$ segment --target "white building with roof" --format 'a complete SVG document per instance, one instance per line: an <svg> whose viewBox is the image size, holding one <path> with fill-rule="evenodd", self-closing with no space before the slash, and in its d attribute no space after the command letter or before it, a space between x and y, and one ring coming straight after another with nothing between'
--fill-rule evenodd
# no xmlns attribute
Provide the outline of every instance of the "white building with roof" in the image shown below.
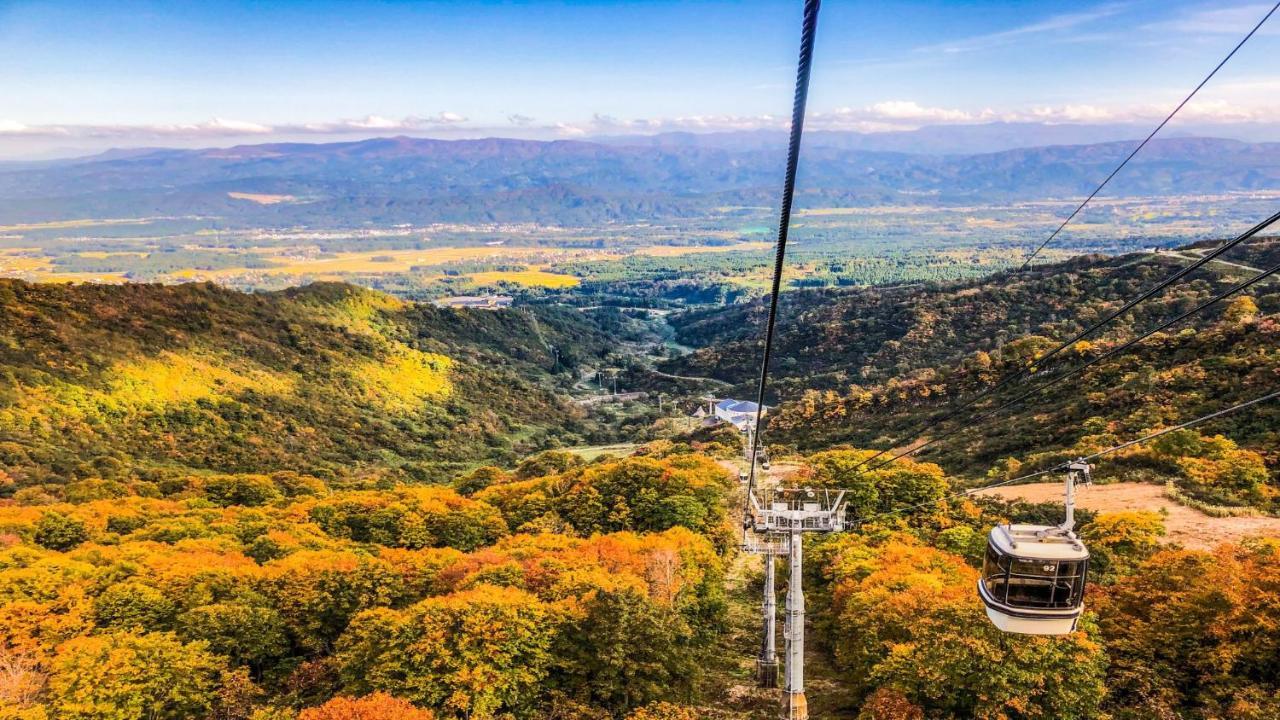
<svg viewBox="0 0 1280 720"><path fill-rule="evenodd" d="M740 430L744 431L755 422L758 406L755 402L730 399L724 399L715 402L711 409L711 413L717 418L732 424ZM765 407L762 416L767 412L767 407Z"/></svg>

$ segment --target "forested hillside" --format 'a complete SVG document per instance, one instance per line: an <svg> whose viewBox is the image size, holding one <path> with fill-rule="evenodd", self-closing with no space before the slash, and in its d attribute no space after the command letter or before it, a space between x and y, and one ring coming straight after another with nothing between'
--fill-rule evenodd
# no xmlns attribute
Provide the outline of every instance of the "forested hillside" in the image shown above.
<svg viewBox="0 0 1280 720"><path fill-rule="evenodd" d="M760 561L740 551L740 433L730 425L677 434L680 418L635 414L651 442L611 452L531 451L592 433L592 421L566 401L574 367L619 351L621 315L543 306L496 311L438 309L335 283L252 295L201 285L58 286L4 282L0 295L0 720L765 720L776 717L777 694L751 688L759 639ZM1151 255L1107 260L1092 258L974 283L790 294L778 369L780 398L765 437L790 483L847 490L851 531L805 540L813 717L837 720L1269 720L1279 715L1277 541L1261 537L1200 552L1163 544L1164 518L1155 512L1078 512L1092 567L1081 628L1065 638L1005 635L989 623L974 589L990 526L1004 521L1059 522L1062 508L954 495L980 475L1001 481L1272 390L1280 377L1280 291L1268 284L1085 374L995 422L978 424L923 456L867 471L864 462L957 397L984 388L1167 274L1187 257ZM1267 404L1109 456L1095 468L1097 479L1173 483L1184 503L1279 513L1280 409ZM706 345L671 368L743 382L758 354L750 338L759 305L688 314L677 320L682 340ZM1223 265L1187 284L1106 336L1074 345L1062 363L1087 361L1249 271ZM1246 261L1267 263L1271 248L1254 246Z"/></svg>
<svg viewBox="0 0 1280 720"><path fill-rule="evenodd" d="M782 405L768 426L771 443L811 451L840 443L888 448L917 432L926 440L962 427L969 415L1003 403L982 404L943 427L934 425L958 399L969 398L1027 367L1035 367L1031 377L996 397L1007 401L1064 371L1101 356L1128 339L1190 309L1249 275L1244 268L1217 264L1122 317L1102 335L1080 343L1046 367L1036 367L1035 358L1171 274L1188 257L1143 255L1112 259L1085 258L1023 274L1005 273L974 283L847 291L795 292L784 297L773 388ZM923 451L922 455L957 473L983 474L1006 458L1016 458L1027 471L1223 407L1275 390L1280 377L1280 285L1268 280L1119 355L1097 362L1067 383L1060 383ZM760 303L693 313L674 320L680 341L701 349L668 364L670 373L719 377L746 389L759 367L755 331L763 321ZM1215 423L1210 430L1225 433L1242 447L1262 453L1271 470L1254 468L1232 488L1178 468L1174 458L1130 458L1128 463L1180 476L1189 490L1218 504L1273 507L1280 438L1280 410L1269 406ZM1256 242L1238 260L1272 267L1280 241Z"/></svg>
<svg viewBox="0 0 1280 720"><path fill-rule="evenodd" d="M1025 336L1067 337L1190 262L1189 256L1136 254L1114 259L1088 256L1023 272L998 273L984 279L960 283L916 283L904 287L812 290L788 293L781 304L776 373L779 397L808 388L835 389L852 382L879 381L959 360L980 350L988 352ZM766 309L763 297L750 303L695 311L672 317L679 341L698 350L668 364L668 371L711 376L745 386L758 371L758 337ZM1116 337L1140 330L1223 289L1248 274L1242 268L1213 264L1119 319L1109 329ZM1266 239L1245 245L1229 256L1232 261L1265 268L1280 262L1280 240ZM1265 313L1280 310L1280 284L1268 280L1251 291Z"/></svg>
<svg viewBox="0 0 1280 720"><path fill-rule="evenodd" d="M457 469L486 460L511 460L556 438L571 440L586 427L584 417L558 394L553 374L609 347L605 335L575 311L546 308L472 312L401 303L383 295L345 285L321 284L278 293L244 294L207 285L54 286L0 280L0 470L11 492L72 492L86 483L111 486L86 492L110 494L133 482L159 488L174 478L207 471L257 473L291 470L336 481L369 477L444 479ZM557 361L550 345L563 348Z"/></svg>
<svg viewBox="0 0 1280 720"><path fill-rule="evenodd" d="M733 477L688 444L660 440L625 458L590 462L559 451L532 457L509 470L488 466L456 477L452 487L394 484L341 490L299 475L200 477L160 498L134 496L57 502L31 497L0 503L0 712L4 720L354 720L613 720L763 720L776 716L776 696L746 690L758 642L759 560L735 550ZM1267 539L1201 553L1161 547L1162 519L1153 513L1078 514L1095 563L1080 632L1061 638L1004 635L991 626L973 589L989 526L1005 520L1052 522L1061 509L993 501L947 501L953 482L934 464L908 462L859 476L849 470L869 452L837 449L797 459L805 484L853 488L852 513L889 512L928 503L924 510L807 541L811 663L826 670L810 687L814 718L991 720L1271 718L1279 708L1274 664L1278 548Z"/></svg>
<svg viewBox="0 0 1280 720"><path fill-rule="evenodd" d="M619 718L659 700L690 700L700 663L721 630L727 491L733 481L722 467L685 449L591 465L564 453L534 457L509 473L492 467L460 478L459 487L477 495L470 499L447 487L397 485L340 490L299 474L197 477L159 497L124 496L59 503L32 497L0 504L0 717L10 720L189 720L195 718L282 720L445 718Z"/></svg>

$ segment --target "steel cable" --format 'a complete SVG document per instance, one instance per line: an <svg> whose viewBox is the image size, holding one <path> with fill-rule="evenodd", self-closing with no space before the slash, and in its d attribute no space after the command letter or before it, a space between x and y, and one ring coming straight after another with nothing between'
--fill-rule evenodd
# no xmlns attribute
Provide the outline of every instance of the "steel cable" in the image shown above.
<svg viewBox="0 0 1280 720"><path fill-rule="evenodd" d="M1154 137L1162 129L1171 121L1242 47L1249 41L1280 7L1280 2L1277 2L1255 26L1169 114L1095 189L1025 260L1019 270L1025 270L1044 248L1052 242L1061 232Z"/></svg>
<svg viewBox="0 0 1280 720"><path fill-rule="evenodd" d="M801 41L795 89L786 167L776 246L774 269L757 397L757 405L754 423L750 429L750 466L747 489L747 504L754 490L761 423L779 304L786 249L792 210L799 155L804 123L820 0L805 0Z"/></svg>

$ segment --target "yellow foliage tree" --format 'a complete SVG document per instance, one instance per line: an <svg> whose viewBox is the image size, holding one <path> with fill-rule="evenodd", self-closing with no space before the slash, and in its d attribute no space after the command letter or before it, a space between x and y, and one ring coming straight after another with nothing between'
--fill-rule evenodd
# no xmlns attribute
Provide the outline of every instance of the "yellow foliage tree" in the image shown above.
<svg viewBox="0 0 1280 720"><path fill-rule="evenodd" d="M205 715L215 705L220 680L225 668L223 661L207 651L207 645L201 642L184 644L170 633L117 633L75 638L62 645L53 661L49 682L50 703L56 717L66 720L137 720L143 718L158 720L184 720Z"/></svg>
<svg viewBox="0 0 1280 720"><path fill-rule="evenodd" d="M1230 322L1234 323L1238 323L1250 321L1256 318L1260 310L1253 298L1249 296L1240 296L1231 300L1224 313L1225 318Z"/></svg>
<svg viewBox="0 0 1280 720"><path fill-rule="evenodd" d="M627 720L699 720L702 716L693 708L662 702L649 705L633 712L627 716Z"/></svg>
<svg viewBox="0 0 1280 720"><path fill-rule="evenodd" d="M899 715L909 718L912 704L931 719L1028 720L1083 720L1097 716L1102 698L1105 658L1100 645L1083 632L1064 638L1010 637L995 629L987 619L974 589L978 574L960 558L922 544L900 533L872 542L858 535L840 539L826 570L833 579L831 641L839 665L848 671L849 680L868 701L878 689L889 688L901 699Z"/></svg>
<svg viewBox="0 0 1280 720"><path fill-rule="evenodd" d="M534 700L551 662L550 649L557 621L552 609L525 591L481 585L475 589L423 601L404 610L376 609L357 615L339 643L337 655L345 685L355 692L386 691L455 716L480 719L494 718L503 710L515 712Z"/></svg>

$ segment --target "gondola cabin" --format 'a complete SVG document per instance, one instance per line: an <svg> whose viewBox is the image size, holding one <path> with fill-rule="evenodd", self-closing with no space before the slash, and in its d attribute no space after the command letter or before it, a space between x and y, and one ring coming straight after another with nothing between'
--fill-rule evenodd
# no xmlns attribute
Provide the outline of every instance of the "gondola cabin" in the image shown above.
<svg viewBox="0 0 1280 720"><path fill-rule="evenodd" d="M1087 548L1072 535L1064 535L1058 527L1015 525L999 525L991 531L978 589L988 616L998 629L1005 632L1041 635L1063 635L1074 631L1082 610L1089 555Z"/></svg>
<svg viewBox="0 0 1280 720"><path fill-rule="evenodd" d="M1075 489L1077 484L1092 483L1091 467L1083 458L1060 466L1065 472L1065 521L1059 526L1016 524L997 525L990 533L982 573L978 581L979 595L993 624L1003 632L1040 635L1065 635L1074 631L1084 606L1083 601L1090 553L1074 532Z"/></svg>

